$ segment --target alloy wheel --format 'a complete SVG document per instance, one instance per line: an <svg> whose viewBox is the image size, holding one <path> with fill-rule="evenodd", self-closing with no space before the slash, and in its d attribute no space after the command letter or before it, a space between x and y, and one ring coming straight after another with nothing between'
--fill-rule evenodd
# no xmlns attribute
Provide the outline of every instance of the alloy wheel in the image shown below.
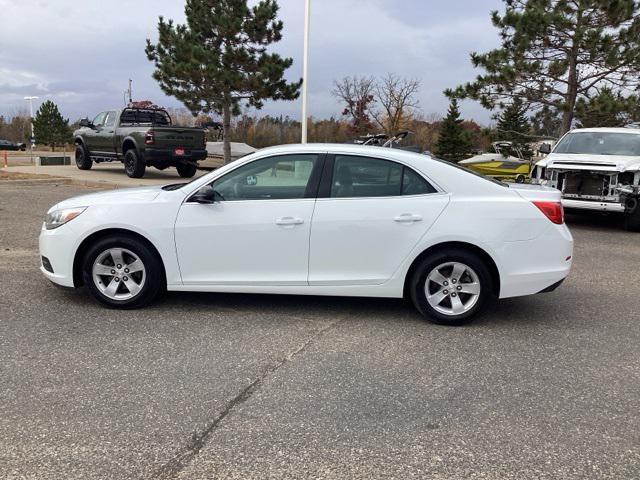
<svg viewBox="0 0 640 480"><path fill-rule="evenodd" d="M466 313L476 305L480 297L481 287L479 277L475 271L467 265L459 262L448 262L435 267L427 276L424 288L427 301L432 308L443 315L454 316Z"/></svg>
<svg viewBox="0 0 640 480"><path fill-rule="evenodd" d="M98 255L95 260L92 267L92 275L93 281L96 286L108 299L119 301L132 299L139 294L144 286L146 278L146 270L144 264L138 255L127 249L121 248L109 248Z"/></svg>

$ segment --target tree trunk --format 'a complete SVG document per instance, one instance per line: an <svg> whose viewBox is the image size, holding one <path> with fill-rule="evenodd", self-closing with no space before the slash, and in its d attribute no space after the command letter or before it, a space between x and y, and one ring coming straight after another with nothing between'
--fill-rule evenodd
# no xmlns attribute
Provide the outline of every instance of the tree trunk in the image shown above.
<svg viewBox="0 0 640 480"><path fill-rule="evenodd" d="M579 47L581 40L579 32L581 25L583 11L578 8L575 32L572 41L572 46L568 57L569 62L568 85L567 92L565 98L565 109L564 109L560 134L561 136L568 132L571 128L574 115L574 111L577 98L578 84L577 66Z"/></svg>
<svg viewBox="0 0 640 480"><path fill-rule="evenodd" d="M231 105L227 103L223 107L223 143L224 163L226 164L231 161L231 147L230 142L231 120Z"/></svg>
<svg viewBox="0 0 640 480"><path fill-rule="evenodd" d="M570 61L568 81L568 89L565 98L565 106L563 114L560 134L561 136L568 132L571 128L574 115L574 112L577 96L578 83L577 78L577 66L576 68L577 59L573 58Z"/></svg>

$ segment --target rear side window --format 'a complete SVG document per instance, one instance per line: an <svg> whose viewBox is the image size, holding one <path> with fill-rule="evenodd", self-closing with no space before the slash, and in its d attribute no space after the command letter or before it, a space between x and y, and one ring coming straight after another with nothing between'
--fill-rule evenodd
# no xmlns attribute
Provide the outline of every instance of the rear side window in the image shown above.
<svg viewBox="0 0 640 480"><path fill-rule="evenodd" d="M330 197L336 198L361 197L379 197L435 193L436 189L423 178L410 168L396 162L369 157L336 155L334 163Z"/></svg>
<svg viewBox="0 0 640 480"><path fill-rule="evenodd" d="M107 113L106 119L104 125L104 126L109 127L114 126L115 123L116 113L117 112L111 111Z"/></svg>
<svg viewBox="0 0 640 480"><path fill-rule="evenodd" d="M133 125L142 124L162 126L166 126L171 125L171 120L167 113L161 110L157 110L137 109L132 108L123 110L120 119L120 125L124 124Z"/></svg>

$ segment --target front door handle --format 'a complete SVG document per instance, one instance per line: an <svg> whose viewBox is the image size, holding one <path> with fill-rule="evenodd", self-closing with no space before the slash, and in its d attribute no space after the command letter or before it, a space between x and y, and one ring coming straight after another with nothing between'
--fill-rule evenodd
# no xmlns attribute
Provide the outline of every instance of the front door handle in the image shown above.
<svg viewBox="0 0 640 480"><path fill-rule="evenodd" d="M404 213L399 215L394 218L394 221L400 223L409 223L418 222L422 220L422 216L415 214L408 213Z"/></svg>
<svg viewBox="0 0 640 480"><path fill-rule="evenodd" d="M275 223L278 225L286 226L295 225L299 225L304 223L304 219L298 218L287 216L288 217L283 217L276 219Z"/></svg>

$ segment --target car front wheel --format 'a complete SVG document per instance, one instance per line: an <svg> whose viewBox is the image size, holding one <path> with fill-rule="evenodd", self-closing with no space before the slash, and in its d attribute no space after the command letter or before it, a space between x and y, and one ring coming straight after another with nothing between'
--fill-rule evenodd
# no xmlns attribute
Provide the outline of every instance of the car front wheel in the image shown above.
<svg viewBox="0 0 640 480"><path fill-rule="evenodd" d="M451 249L437 252L423 260L415 270L411 283L411 298L417 309L429 320L434 323L453 326L462 325L470 321L490 304L495 298L492 276L484 261L474 254L462 249Z"/></svg>
<svg viewBox="0 0 640 480"><path fill-rule="evenodd" d="M156 254L148 245L136 238L124 236L112 236L100 240L89 249L84 257L83 268L83 275L84 283L96 299L106 306L114 308L138 308L150 303L162 290L164 286L164 273L161 262Z"/></svg>
<svg viewBox="0 0 640 480"><path fill-rule="evenodd" d="M81 144L77 144L75 151L75 159L77 168L83 170L87 170L91 169L92 165L92 161L87 150L85 146Z"/></svg>

